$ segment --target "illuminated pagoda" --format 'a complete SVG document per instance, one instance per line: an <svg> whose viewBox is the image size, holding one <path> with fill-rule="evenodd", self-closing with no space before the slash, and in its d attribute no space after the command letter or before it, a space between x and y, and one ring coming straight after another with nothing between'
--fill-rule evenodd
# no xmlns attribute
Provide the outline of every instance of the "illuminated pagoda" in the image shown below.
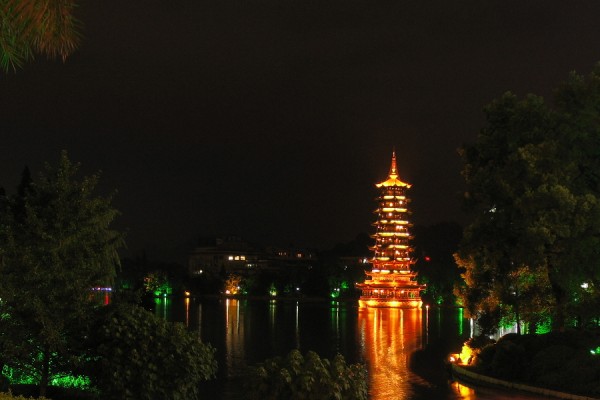
<svg viewBox="0 0 600 400"><path fill-rule="evenodd" d="M407 218L409 214L406 191L412 186L398 179L395 150L392 154L391 166L388 179L375 185L381 192L377 199L378 207L375 211L378 220L374 223L377 232L373 235L376 244L371 248L374 254L370 262L372 266L371 271L365 271L367 278L364 283L356 284L361 291L359 302L360 307L383 307L416 308L422 305L420 293L425 287L416 282L416 274L410 270L414 262L411 257L412 250L409 243L410 237L409 229L411 225Z"/></svg>

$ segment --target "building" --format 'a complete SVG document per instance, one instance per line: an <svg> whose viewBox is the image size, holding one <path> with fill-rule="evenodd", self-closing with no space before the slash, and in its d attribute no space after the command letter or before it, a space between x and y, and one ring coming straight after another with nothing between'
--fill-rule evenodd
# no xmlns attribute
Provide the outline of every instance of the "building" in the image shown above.
<svg viewBox="0 0 600 400"><path fill-rule="evenodd" d="M264 263L261 252L255 249L255 247L238 236L224 236L220 237L206 238L201 239L198 246L189 254L188 263L189 272L193 276L204 275L210 277L214 277L231 273L251 273L259 268L259 264Z"/></svg>
<svg viewBox="0 0 600 400"><path fill-rule="evenodd" d="M311 269L316 260L315 251L293 247L277 247L271 246L265 247L250 243L238 236L231 235L200 239L198 246L188 255L188 268L191 276L221 277L230 274L246 276L264 271L285 272L296 269Z"/></svg>
<svg viewBox="0 0 600 400"><path fill-rule="evenodd" d="M370 271L365 271L367 278L364 282L356 285L361 291L359 302L360 307L383 307L416 308L422 305L420 293L425 287L416 281L416 273L412 272L411 267L414 263L411 257L410 236L410 224L408 220L409 212L408 206L409 200L406 196L406 191L412 186L400 180L398 176L395 151L393 151L388 179L375 185L381 191L377 200L378 206L375 212L377 220L374 224L376 231L373 236L376 244L370 249L374 252L370 263L372 267Z"/></svg>

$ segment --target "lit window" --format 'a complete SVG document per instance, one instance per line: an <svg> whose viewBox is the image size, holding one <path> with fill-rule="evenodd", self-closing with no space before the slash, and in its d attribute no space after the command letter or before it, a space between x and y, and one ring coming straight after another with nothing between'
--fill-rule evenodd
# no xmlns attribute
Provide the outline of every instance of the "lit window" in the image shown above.
<svg viewBox="0 0 600 400"><path fill-rule="evenodd" d="M234 257L230 255L228 258L228 260L233 260L234 258Z"/></svg>

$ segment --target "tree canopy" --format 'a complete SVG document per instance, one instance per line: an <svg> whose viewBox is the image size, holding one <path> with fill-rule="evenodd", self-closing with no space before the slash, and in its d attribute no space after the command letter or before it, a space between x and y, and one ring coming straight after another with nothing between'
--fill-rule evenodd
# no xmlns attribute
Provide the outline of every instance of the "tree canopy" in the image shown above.
<svg viewBox="0 0 600 400"><path fill-rule="evenodd" d="M24 62L31 60L35 54L41 54L52 58L61 57L63 60L75 51L80 42L79 23L74 14L77 4L76 0L0 0L0 65L4 70L15 69L22 66Z"/></svg>
<svg viewBox="0 0 600 400"><path fill-rule="evenodd" d="M574 74L557 89L553 104L547 104L540 96L530 95L520 99L508 92L485 108L487 123L474 144L464 146L461 152L464 162L463 174L469 189L465 194L465 203L474 216L473 222L466 229L460 249L456 256L458 264L465 269L466 286L459 290L461 298L471 313L481 313L491 329L503 320L524 321L536 325L545 320L551 320L555 329L564 329L568 315L582 317L586 308L584 298L598 298L600 237L600 163L598 142L600 138L600 65L588 77Z"/></svg>
<svg viewBox="0 0 600 400"><path fill-rule="evenodd" d="M209 344L202 343L197 334L188 330L182 323L169 323L137 305L115 303L100 310L100 315L90 337L90 357L93 361L88 366L92 380L103 396L113 399L137 399L191 400L201 398L200 382L214 378L217 370L217 363L214 357L215 349Z"/></svg>
<svg viewBox="0 0 600 400"><path fill-rule="evenodd" d="M36 180L31 180L27 169L15 196L2 196L0 203L0 258L0 294L1 302L0 347L4 355L3 364L26 371L39 380L41 395L45 392L49 377L72 365L94 307L98 306L93 297L92 288L111 285L119 260L117 251L123 244L122 235L110 227L118 213L111 205L111 197L98 197L94 193L99 175L77 178L79 166L70 161L64 151L56 167L48 164Z"/></svg>

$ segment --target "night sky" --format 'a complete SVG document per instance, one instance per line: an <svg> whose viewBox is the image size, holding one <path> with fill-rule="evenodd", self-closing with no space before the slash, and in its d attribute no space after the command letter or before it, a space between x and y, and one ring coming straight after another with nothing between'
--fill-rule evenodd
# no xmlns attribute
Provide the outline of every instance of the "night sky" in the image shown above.
<svg viewBox="0 0 600 400"><path fill-rule="evenodd" d="M530 92L546 96L573 70L586 75L600 58L600 1L349 0L83 0L79 10L84 27L82 46L67 62L39 59L15 73L0 74L0 185L13 193L25 164L35 173L48 161L55 164L63 148L86 174L103 170L99 194L118 190L113 204L123 213L115 226L127 232L128 254L139 255L144 248L150 260L183 261L199 236L234 234L263 243L326 248L372 230L375 184L387 177L392 149L396 148L400 178L410 183L414 224L428 225L443 221L467 222L459 207L463 185L458 147L475 139L484 122L483 107L509 89L520 96Z"/></svg>

